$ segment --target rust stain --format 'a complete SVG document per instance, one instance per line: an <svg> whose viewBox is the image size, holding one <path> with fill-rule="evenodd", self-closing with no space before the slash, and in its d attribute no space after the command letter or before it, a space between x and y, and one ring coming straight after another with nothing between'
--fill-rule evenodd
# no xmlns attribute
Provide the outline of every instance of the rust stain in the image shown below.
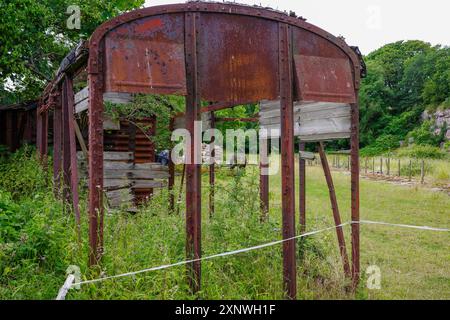
<svg viewBox="0 0 450 320"><path fill-rule="evenodd" d="M146 32L146 31L160 27L163 25L163 21L160 19L152 19L137 25L139 26L135 27L135 32Z"/></svg>

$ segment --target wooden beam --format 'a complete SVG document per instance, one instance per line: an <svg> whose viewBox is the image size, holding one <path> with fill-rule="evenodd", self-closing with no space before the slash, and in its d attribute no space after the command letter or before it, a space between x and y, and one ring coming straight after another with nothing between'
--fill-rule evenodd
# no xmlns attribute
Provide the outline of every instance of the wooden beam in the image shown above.
<svg viewBox="0 0 450 320"><path fill-rule="evenodd" d="M336 232L338 240L339 248L344 269L344 272L347 277L351 276L349 261L346 248L344 235L342 226L340 226L342 222L341 221L338 205L333 182L330 169L328 163L323 144L324 143L320 142L318 148L321 160L322 165L328 188L331 205L333 213L333 216L336 228Z"/></svg>

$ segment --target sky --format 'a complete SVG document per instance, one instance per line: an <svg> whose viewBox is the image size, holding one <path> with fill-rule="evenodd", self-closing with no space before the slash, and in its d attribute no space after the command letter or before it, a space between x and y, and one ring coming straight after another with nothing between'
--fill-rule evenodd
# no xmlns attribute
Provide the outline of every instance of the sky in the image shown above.
<svg viewBox="0 0 450 320"><path fill-rule="evenodd" d="M235 2L268 6L283 11L294 11L299 16L303 16L309 22L337 36L342 35L348 44L358 46L363 54L367 54L383 45L400 40L421 40L429 42L433 45L440 44L450 46L450 1L446 0L270 0L240 0ZM156 5L185 2L184 0L146 0L145 7Z"/></svg>

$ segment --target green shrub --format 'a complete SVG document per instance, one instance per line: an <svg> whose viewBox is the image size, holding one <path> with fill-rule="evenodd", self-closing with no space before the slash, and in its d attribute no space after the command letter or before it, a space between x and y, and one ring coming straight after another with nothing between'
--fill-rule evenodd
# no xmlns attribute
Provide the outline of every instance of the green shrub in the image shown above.
<svg viewBox="0 0 450 320"><path fill-rule="evenodd" d="M400 140L398 136L388 134L387 135L383 135L377 138L374 143L361 149L361 151L360 152L361 156L374 156L389 152L399 147L399 142Z"/></svg>
<svg viewBox="0 0 450 320"><path fill-rule="evenodd" d="M424 145L431 145L435 146L439 145L440 140L440 136L439 135L435 135L433 131L434 125L433 121L429 120L430 121L425 121L421 124L422 125L409 132L406 139L413 138L415 144Z"/></svg>
<svg viewBox="0 0 450 320"><path fill-rule="evenodd" d="M0 299L9 298L27 298L30 293L36 298L50 298L54 296L55 287L63 280L66 267L73 262L69 257L73 257L76 249L77 239L73 221L73 216L64 211L61 202L56 200L45 178L46 174L36 159L34 149L25 146L23 149L9 156L7 160L3 159L0 165L0 214ZM19 293L17 289L11 292L10 288L22 288ZM36 293L36 287L39 282L39 294Z"/></svg>
<svg viewBox="0 0 450 320"><path fill-rule="evenodd" d="M443 159L447 156L445 152L438 148L433 146L427 145L413 145L408 147L398 149L396 152L397 156L401 157L405 157L423 159L429 158L430 159Z"/></svg>
<svg viewBox="0 0 450 320"><path fill-rule="evenodd" d="M35 148L27 145L26 145L18 151L1 160L0 163L0 188L1 189L10 193L13 199L18 199L24 196L26 197L44 189L50 190L49 185L48 176L41 167L36 155Z"/></svg>

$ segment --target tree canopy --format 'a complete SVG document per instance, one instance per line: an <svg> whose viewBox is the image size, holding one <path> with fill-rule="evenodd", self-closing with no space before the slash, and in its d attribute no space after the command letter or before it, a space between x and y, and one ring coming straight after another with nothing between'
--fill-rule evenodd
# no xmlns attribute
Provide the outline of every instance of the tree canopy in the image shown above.
<svg viewBox="0 0 450 320"><path fill-rule="evenodd" d="M414 41L400 41L386 45L368 55L365 59L367 66L367 77L363 79L360 91L361 137L361 146L373 146L373 152L382 152L399 147L399 141L403 140L410 136L414 137L414 130L425 131L430 129L430 124L421 124L420 119L422 112L426 109L434 110L439 107L447 108L450 104L450 47L432 46L428 43L416 40ZM419 139L420 143L438 144L440 139Z"/></svg>
<svg viewBox="0 0 450 320"><path fill-rule="evenodd" d="M428 129L433 129L431 124L421 123L420 116L425 109L434 110L439 107L446 108L450 106L450 47L434 46L419 40L400 41L386 45L366 56L367 76L362 82L360 90L361 147L370 147L375 152L383 152L399 146L399 142L409 137L422 137L416 139L422 143L437 144L441 143L442 138L425 138ZM82 39L87 39L95 29L103 22L126 11L140 7L144 4L144 0L113 0L109 1L93 0L1 0L0 5L0 81L0 104L10 104L38 98L46 84L53 76L64 56ZM221 116L248 117L257 112L257 106L248 105L221 112ZM69 6L77 5L80 9L81 21L79 29L71 29L66 26L71 14ZM253 127L254 124L236 122L217 124L222 128ZM348 141L339 141L330 144L336 148L348 148Z"/></svg>
<svg viewBox="0 0 450 320"><path fill-rule="evenodd" d="M97 0L1 0L0 6L0 104L13 103L35 98L39 96L48 80L52 78L62 59L80 39L87 39L97 26L103 22L125 11L143 6L144 0L111 0L107 1ZM72 12L67 8L72 5L79 5L81 17L80 29L68 29L67 22Z"/></svg>

